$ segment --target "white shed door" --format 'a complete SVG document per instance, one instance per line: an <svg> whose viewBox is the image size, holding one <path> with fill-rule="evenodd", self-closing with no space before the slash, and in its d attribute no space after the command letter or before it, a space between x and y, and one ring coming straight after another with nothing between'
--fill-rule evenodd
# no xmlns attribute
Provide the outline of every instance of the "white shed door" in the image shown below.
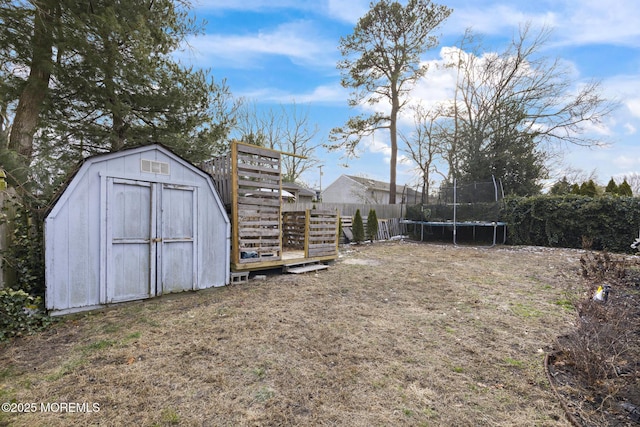
<svg viewBox="0 0 640 427"><path fill-rule="evenodd" d="M154 184L146 182L108 178L107 209L107 268L106 303L117 302L147 298L153 295L155 290L155 263L156 259L155 240L156 219L155 212L155 197Z"/></svg>
<svg viewBox="0 0 640 427"><path fill-rule="evenodd" d="M196 206L195 187L163 184L162 191L161 236L162 247L159 256L162 292L175 292L184 290L197 289L196 276L197 267L196 244Z"/></svg>
<svg viewBox="0 0 640 427"><path fill-rule="evenodd" d="M165 293L197 289L196 223L196 206L195 187L153 183L142 181L108 178L107 183L107 250L106 303L127 301L147 298Z"/></svg>

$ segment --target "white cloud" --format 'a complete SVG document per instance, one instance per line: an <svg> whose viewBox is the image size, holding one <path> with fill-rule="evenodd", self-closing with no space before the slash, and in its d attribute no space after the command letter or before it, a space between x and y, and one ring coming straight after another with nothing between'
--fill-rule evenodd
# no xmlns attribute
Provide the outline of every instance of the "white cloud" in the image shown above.
<svg viewBox="0 0 640 427"><path fill-rule="evenodd" d="M620 169L627 170L640 167L640 157L629 156L625 155L620 155L613 159L613 163L616 167Z"/></svg>
<svg viewBox="0 0 640 427"><path fill-rule="evenodd" d="M212 12L233 11L250 11L257 12L284 9L305 11L310 13L323 14L339 21L355 24L369 9L369 0L328 0L321 2L314 0L244 0L240 1L218 0L195 0L194 5L197 10L212 13Z"/></svg>
<svg viewBox="0 0 640 427"><path fill-rule="evenodd" d="M601 43L609 43L634 46L640 46L640 3L635 0L620 0L604 2L600 0L584 0L579 3L572 1L565 0L562 19L557 22L558 30L567 43L578 44Z"/></svg>
<svg viewBox="0 0 640 427"><path fill-rule="evenodd" d="M355 24L369 9L369 0L352 0L348 1L340 0L328 0L328 13L330 16L343 21Z"/></svg>
<svg viewBox="0 0 640 427"><path fill-rule="evenodd" d="M389 166L391 159L391 147L389 141L389 135L387 131L379 131L368 137L363 139L362 144L364 149L370 153L381 155L385 164ZM397 163L398 167L405 165L411 165L412 161L400 151L397 152Z"/></svg>
<svg viewBox="0 0 640 427"><path fill-rule="evenodd" d="M442 67L444 61L438 60L429 62L429 70L424 78L418 81L411 93L413 98L428 106L432 106L449 99L453 98L456 81L456 70Z"/></svg>
<svg viewBox="0 0 640 427"><path fill-rule="evenodd" d="M336 102L344 103L348 95L348 91L338 84L334 85L324 85L316 87L311 93L305 94L293 95L293 98L300 102L305 103L313 102L313 103Z"/></svg>
<svg viewBox="0 0 640 427"><path fill-rule="evenodd" d="M387 141L386 131L384 138L381 131L376 138L375 134L369 139L365 143L369 151L373 153L379 153L384 154L385 158L390 159L391 153L391 147L387 143L382 141L382 137Z"/></svg>
<svg viewBox="0 0 640 427"><path fill-rule="evenodd" d="M280 25L272 31L263 31L249 35L219 34L207 34L203 36L194 37L189 40L189 54L188 59L197 63L203 62L215 68L223 66L228 67L244 68L249 67L255 68L262 67L259 58L270 55L274 55L287 57L294 63L316 66L335 66L335 57L337 53L333 41L327 40L316 35L312 24L306 21L297 21Z"/></svg>
<svg viewBox="0 0 640 427"><path fill-rule="evenodd" d="M637 117L635 118L640 118L640 98L633 98L626 100L625 104L632 116Z"/></svg>
<svg viewBox="0 0 640 427"><path fill-rule="evenodd" d="M536 27L545 26L554 26L558 18L555 12L539 6L537 1L535 9L531 6L533 2L520 0L506 2L494 1L468 2L458 5L456 1L448 2L448 6L452 7L454 11L442 28L451 34L461 35L466 29L470 28L476 33L491 35L508 35L520 25L529 22Z"/></svg>
<svg viewBox="0 0 640 427"><path fill-rule="evenodd" d="M344 103L348 93L338 84L334 85L322 85L314 88L311 92L301 93L294 93L272 88L265 88L258 91L244 92L236 94L237 96L257 100L261 102L270 102L286 104L295 100L296 103L306 104L307 103L319 104L326 103Z"/></svg>
<svg viewBox="0 0 640 427"><path fill-rule="evenodd" d="M317 7L317 2L310 0L244 0L240 1L218 0L195 0L193 4L196 9L208 11L234 10L245 11L258 11L272 9L291 9L312 10Z"/></svg>
<svg viewBox="0 0 640 427"><path fill-rule="evenodd" d="M583 0L579 2L572 0L540 0L536 2L522 0L506 1L487 0L478 2L452 1L447 4L454 8L454 12L444 26L448 33L460 34L467 28L472 28L475 33L507 36L523 24L529 22L536 28L546 26L554 29L554 37L560 45L604 44L609 43L621 45L640 46L640 3L635 0L620 0L605 2L598 0Z"/></svg>
<svg viewBox="0 0 640 427"><path fill-rule="evenodd" d="M635 134L637 130L635 126L630 123L625 123L623 126L626 131L626 135L631 135Z"/></svg>
<svg viewBox="0 0 640 427"><path fill-rule="evenodd" d="M591 135L596 136L609 137L614 136L615 132L613 128L610 124L614 123L609 121L603 121L598 123L588 122L589 121L581 123L581 134ZM608 142L603 141L602 143L604 147L605 146L609 145Z"/></svg>

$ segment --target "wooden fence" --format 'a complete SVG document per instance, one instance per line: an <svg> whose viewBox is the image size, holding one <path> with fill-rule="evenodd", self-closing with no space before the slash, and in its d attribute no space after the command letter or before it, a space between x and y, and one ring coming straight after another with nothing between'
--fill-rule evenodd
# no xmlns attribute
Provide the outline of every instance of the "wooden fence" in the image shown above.
<svg viewBox="0 0 640 427"><path fill-rule="evenodd" d="M258 262L264 259L275 260L281 257L280 229L281 225L280 210L280 187L281 183L280 164L280 154L276 152L267 152L257 147L236 144L231 154L236 167L231 177L232 181L231 193L232 201L232 226L240 253L234 253L236 262L245 263Z"/></svg>
<svg viewBox="0 0 640 427"><path fill-rule="evenodd" d="M306 216L305 211L298 211L294 212L283 212L283 247L287 249L302 250L304 249L306 221Z"/></svg>
<svg viewBox="0 0 640 427"><path fill-rule="evenodd" d="M376 215L378 219L378 229L377 240L388 240L392 237L401 235L405 233L404 226L400 223L400 219L403 218L406 212L406 205L397 204L393 205L383 204L353 204L316 202L312 203L308 202L283 203L283 212L303 211L310 208L312 213L314 209L325 211L338 211L340 215L342 226L344 228L352 226L351 221L357 210L360 210L365 228L369 211L372 209L376 211Z"/></svg>
<svg viewBox="0 0 640 427"><path fill-rule="evenodd" d="M401 223L401 218L390 218L388 219L378 219L378 231L376 236L376 240L388 240L395 236L399 236L405 234L406 230L404 224ZM352 227L353 220L353 216L345 216L340 218L343 229ZM366 231L367 223L367 218L363 217L363 225Z"/></svg>
<svg viewBox="0 0 640 427"><path fill-rule="evenodd" d="M283 212L283 248L287 249L304 250L306 258L333 256L337 255L336 234L338 217L336 211L305 210L307 211Z"/></svg>
<svg viewBox="0 0 640 427"><path fill-rule="evenodd" d="M306 236L305 240L306 244L305 251L305 257L314 257L337 256L337 243L338 215L336 211L306 210L306 221L307 227L305 232Z"/></svg>
<svg viewBox="0 0 640 427"><path fill-rule="evenodd" d="M213 178L214 183L224 205L229 209L232 202L232 192L231 188L232 184L232 162L231 153L205 162L201 166L201 168L210 174Z"/></svg>

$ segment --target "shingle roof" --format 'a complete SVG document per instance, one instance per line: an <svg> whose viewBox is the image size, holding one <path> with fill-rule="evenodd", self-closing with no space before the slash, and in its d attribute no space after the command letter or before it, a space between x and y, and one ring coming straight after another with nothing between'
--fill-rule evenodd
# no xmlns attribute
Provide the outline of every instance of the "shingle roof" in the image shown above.
<svg viewBox="0 0 640 427"><path fill-rule="evenodd" d="M315 197L316 195L315 191L312 190L304 187L296 183L288 182L282 182L282 188L290 191L293 190L297 191L297 193L303 196L311 197Z"/></svg>
<svg viewBox="0 0 640 427"><path fill-rule="evenodd" d="M349 175L345 175L355 181L365 186L370 190L389 191L390 187L390 184L386 182L355 176ZM396 190L397 194L401 194L405 189L405 185L396 185ZM412 196L417 192L410 187L406 187L406 194Z"/></svg>

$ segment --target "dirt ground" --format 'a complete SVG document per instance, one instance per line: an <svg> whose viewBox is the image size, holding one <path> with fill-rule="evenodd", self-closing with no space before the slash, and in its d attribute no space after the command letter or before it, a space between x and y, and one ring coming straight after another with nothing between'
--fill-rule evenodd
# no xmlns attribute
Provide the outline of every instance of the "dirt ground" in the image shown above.
<svg viewBox="0 0 640 427"><path fill-rule="evenodd" d="M0 426L136 425L233 426L292 425L319 426L570 426L548 380L542 363L558 337L572 329L577 316L570 303L586 291L579 279L579 258L583 251L525 247L480 248L400 241L342 248L340 259L326 271L302 275L268 274L265 280L116 306L102 311L68 316L43 333L0 344L0 402L14 402L13 409L29 413L0 412Z"/></svg>

